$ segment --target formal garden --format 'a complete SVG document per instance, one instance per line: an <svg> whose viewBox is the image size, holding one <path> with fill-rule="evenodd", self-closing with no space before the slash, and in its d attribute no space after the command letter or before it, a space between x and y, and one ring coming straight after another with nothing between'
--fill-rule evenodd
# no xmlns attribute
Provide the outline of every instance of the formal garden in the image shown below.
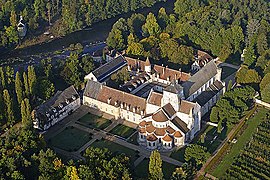
<svg viewBox="0 0 270 180"><path fill-rule="evenodd" d="M111 130L110 133L120 136L124 138L128 138L129 137L134 133L136 132L136 129L132 128L122 124L119 124Z"/></svg>
<svg viewBox="0 0 270 180"><path fill-rule="evenodd" d="M79 123L87 127L95 128L99 129L103 129L102 130L109 126L112 122L112 121L96 115L90 114L92 113L88 113L77 121L79 122Z"/></svg>
<svg viewBox="0 0 270 180"><path fill-rule="evenodd" d="M139 157L138 152L135 151L131 149L124 146L118 144L111 141L105 140L106 139L102 139L100 140L96 140L93 144L92 142L91 147L100 148L106 148L114 154L116 155L120 154L124 154L130 158L130 162L133 162Z"/></svg>
<svg viewBox="0 0 270 180"><path fill-rule="evenodd" d="M70 127L67 127L61 132L49 140L49 145L62 149L69 152L76 151L80 148L91 139L92 134L90 134L84 131L78 129L72 126L68 126Z"/></svg>

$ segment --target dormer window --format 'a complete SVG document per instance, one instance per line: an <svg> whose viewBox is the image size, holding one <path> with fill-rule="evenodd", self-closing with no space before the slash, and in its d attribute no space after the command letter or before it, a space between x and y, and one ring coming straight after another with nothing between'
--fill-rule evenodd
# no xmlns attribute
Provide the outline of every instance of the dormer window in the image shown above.
<svg viewBox="0 0 270 180"><path fill-rule="evenodd" d="M63 109L63 104L60 103L58 107L61 109L62 107Z"/></svg>
<svg viewBox="0 0 270 180"><path fill-rule="evenodd" d="M76 100L76 98L73 94L72 96L72 100Z"/></svg>
<svg viewBox="0 0 270 180"><path fill-rule="evenodd" d="M55 108L52 108L53 112L56 113L57 112Z"/></svg>
<svg viewBox="0 0 270 180"><path fill-rule="evenodd" d="M69 104L70 103L68 99L66 99L66 103Z"/></svg>

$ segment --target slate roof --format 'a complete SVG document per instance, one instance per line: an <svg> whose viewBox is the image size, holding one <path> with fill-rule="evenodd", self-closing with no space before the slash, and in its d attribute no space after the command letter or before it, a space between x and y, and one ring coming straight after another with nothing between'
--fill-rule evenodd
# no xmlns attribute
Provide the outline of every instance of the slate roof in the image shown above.
<svg viewBox="0 0 270 180"><path fill-rule="evenodd" d="M102 81L107 78L110 74L116 71L125 65L126 65L127 62L125 61L124 57L120 55L121 56L119 56L111 61L110 61L96 69L92 72L95 77L96 77L98 81Z"/></svg>
<svg viewBox="0 0 270 180"><path fill-rule="evenodd" d="M176 116L173 120L172 118L172 121L185 135L189 130L186 123L180 119L180 118Z"/></svg>
<svg viewBox="0 0 270 180"><path fill-rule="evenodd" d="M52 115L57 114L53 111L59 112L62 108L59 107L60 104L64 107L68 105L67 101L70 103L74 101L79 98L80 98L79 95L74 87L75 86L70 86L63 91L59 91L51 98L47 101L36 108L35 109L34 111L36 116L45 124L47 123L48 119L48 118L46 115L46 113L50 115ZM74 98L76 99L73 99Z"/></svg>
<svg viewBox="0 0 270 180"><path fill-rule="evenodd" d="M218 80L216 81L208 88L193 100L193 102L197 102L200 106L203 106L211 99L221 90L223 89L221 88L224 88L223 84L219 81Z"/></svg>
<svg viewBox="0 0 270 180"><path fill-rule="evenodd" d="M86 88L85 86L84 96L90 97L91 98L96 99L102 86L103 85L98 82L94 82L96 81L89 80L87 83Z"/></svg>
<svg viewBox="0 0 270 180"><path fill-rule="evenodd" d="M181 85L184 87L184 94L186 98L187 98L195 92L200 88L208 81L217 74L217 69L218 69L214 61L211 61L208 63L200 70L188 79L189 80L185 82Z"/></svg>
<svg viewBox="0 0 270 180"><path fill-rule="evenodd" d="M180 84L176 83L173 83L171 84L167 87L164 89L166 91L178 94L179 91L180 93L183 89L183 88Z"/></svg>

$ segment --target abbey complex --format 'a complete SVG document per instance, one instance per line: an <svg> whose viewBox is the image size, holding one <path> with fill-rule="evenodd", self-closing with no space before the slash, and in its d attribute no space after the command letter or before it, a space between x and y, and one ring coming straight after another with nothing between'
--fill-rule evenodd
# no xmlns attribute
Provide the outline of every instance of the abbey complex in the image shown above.
<svg viewBox="0 0 270 180"><path fill-rule="evenodd" d="M225 90L225 83L221 81L221 69L217 67L215 60L206 53L199 51L190 73L185 73L180 70L174 70L162 65L152 64L148 58L144 61L127 57L121 55L103 65L86 76L87 84L83 96L83 104L99 110L105 113L112 115L117 119L121 118L127 121L138 124L139 139L138 140L141 145L149 149L169 150L176 146L182 146L188 144L201 129L201 119L217 101L220 96L224 94ZM106 85L112 74L122 69L126 67L131 79L123 84L118 88L113 88Z"/></svg>

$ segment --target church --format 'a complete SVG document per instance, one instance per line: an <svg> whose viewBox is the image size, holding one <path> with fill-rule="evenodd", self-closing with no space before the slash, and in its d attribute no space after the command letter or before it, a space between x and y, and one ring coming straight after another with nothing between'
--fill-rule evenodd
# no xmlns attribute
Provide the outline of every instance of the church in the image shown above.
<svg viewBox="0 0 270 180"><path fill-rule="evenodd" d="M120 118L138 124L138 142L143 146L149 149L169 150L176 146L182 146L188 144L201 129L201 117L206 114L217 101L220 96L224 94L225 90L225 84L221 80L221 69L218 68L214 60L210 60L202 67L192 74L169 68L167 66L152 64L148 57L145 61L120 55L119 56L103 65L86 76L87 84L83 96L83 104L114 116L116 119ZM120 88L116 89L105 85L110 75L125 67L126 67L131 77L131 79L123 84Z"/></svg>

